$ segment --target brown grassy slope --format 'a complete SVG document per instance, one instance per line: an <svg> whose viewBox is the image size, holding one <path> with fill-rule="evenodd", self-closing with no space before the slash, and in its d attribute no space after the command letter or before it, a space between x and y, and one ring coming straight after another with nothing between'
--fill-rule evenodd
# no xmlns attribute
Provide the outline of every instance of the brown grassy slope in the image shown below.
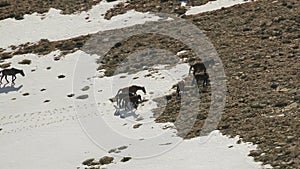
<svg viewBox="0 0 300 169"><path fill-rule="evenodd" d="M24 15L27 14L31 14L35 12L40 13L44 13L46 12L51 8L61 9L64 14L69 14L74 13L80 11L84 11L88 10L94 5L100 2L102 0L75 0L77 1L69 0L17 0L0 0L0 20L7 19L5 18L10 18L23 19Z"/></svg>
<svg viewBox="0 0 300 169"><path fill-rule="evenodd" d="M300 36L300 2L295 0L287 2L283 1L274 2L272 1L263 1L236 6L235 8L230 8L198 15L189 18L204 31L216 48L224 64L228 82L227 106L221 122L219 126L223 133L233 136L240 135L244 141L249 141L259 145L259 150L251 153L256 159L266 163L270 163L276 168L295 168L299 167L300 111L299 112L300 92L299 84L300 80L300 55L299 48L300 44L299 40ZM284 113L284 117L276 116ZM266 153L265 155L261 156L262 153Z"/></svg>

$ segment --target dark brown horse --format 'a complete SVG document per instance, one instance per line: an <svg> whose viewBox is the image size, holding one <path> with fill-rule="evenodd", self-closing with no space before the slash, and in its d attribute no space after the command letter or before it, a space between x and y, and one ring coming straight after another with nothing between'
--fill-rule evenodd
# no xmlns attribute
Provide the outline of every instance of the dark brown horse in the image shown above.
<svg viewBox="0 0 300 169"><path fill-rule="evenodd" d="M206 72L206 68L203 62L198 62L194 63L194 64L190 66L189 73L189 75L192 70L193 70L193 74L195 77L195 74L202 72Z"/></svg>
<svg viewBox="0 0 300 169"><path fill-rule="evenodd" d="M208 60L204 62L200 61L198 61L191 65L189 71L189 75L190 73L193 69L193 75L197 74L198 73L202 73L202 72L206 73L206 66L209 67L213 66L214 64L215 66L215 62L213 59L209 60Z"/></svg>
<svg viewBox="0 0 300 169"><path fill-rule="evenodd" d="M144 93L145 95L146 93L145 87L141 86L134 85L120 89L117 93L117 95L121 93L133 93L131 94L136 95L136 93L138 90L142 90Z"/></svg>
<svg viewBox="0 0 300 169"><path fill-rule="evenodd" d="M16 75L18 74L22 74L20 75L25 76L24 72L22 71L24 70L20 70L15 68L10 68L12 69L4 69L0 71L0 74L2 74L1 77L0 83L2 83L2 80L5 76L5 80L6 80L8 84L9 82L7 78L7 76L12 76L12 82L13 84L16 79Z"/></svg>

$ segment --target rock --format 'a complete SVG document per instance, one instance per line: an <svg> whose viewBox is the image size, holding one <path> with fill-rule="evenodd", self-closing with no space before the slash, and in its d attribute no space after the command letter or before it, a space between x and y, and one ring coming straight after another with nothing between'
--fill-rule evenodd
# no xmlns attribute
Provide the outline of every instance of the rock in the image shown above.
<svg viewBox="0 0 300 169"><path fill-rule="evenodd" d="M114 158L113 157L105 156L101 158L100 158L99 162L101 165L110 164L112 162Z"/></svg>
<svg viewBox="0 0 300 169"><path fill-rule="evenodd" d="M29 96L29 93L23 93L25 94L21 94L24 96Z"/></svg>
<svg viewBox="0 0 300 169"><path fill-rule="evenodd" d="M119 149L117 150L123 150L129 147L127 146L122 146L117 148Z"/></svg>
<svg viewBox="0 0 300 169"><path fill-rule="evenodd" d="M65 78L65 75L59 75L58 77L59 79L64 78Z"/></svg>
<svg viewBox="0 0 300 169"><path fill-rule="evenodd" d="M86 94L84 95L82 95L75 98L77 99L87 99L88 97L88 95Z"/></svg>
<svg viewBox="0 0 300 169"><path fill-rule="evenodd" d="M123 157L121 160L121 162L126 162L132 159L131 157Z"/></svg>
<svg viewBox="0 0 300 169"><path fill-rule="evenodd" d="M30 65L31 64L31 60L27 59L25 59L17 63L19 64L23 64Z"/></svg>
<svg viewBox="0 0 300 169"><path fill-rule="evenodd" d="M288 105L286 102L282 101L281 101L277 103L273 106L276 107L284 107Z"/></svg>
<svg viewBox="0 0 300 169"><path fill-rule="evenodd" d="M75 96L75 94L68 94L67 97L71 97Z"/></svg>
<svg viewBox="0 0 300 169"><path fill-rule="evenodd" d="M121 151L115 148L110 150L109 149L108 153L120 153Z"/></svg>
<svg viewBox="0 0 300 169"><path fill-rule="evenodd" d="M273 89L275 89L279 86L277 84L273 83L272 83L270 87Z"/></svg>
<svg viewBox="0 0 300 169"><path fill-rule="evenodd" d="M90 165L94 160L94 158L90 158L92 159L88 159L82 162L83 165Z"/></svg>
<svg viewBox="0 0 300 169"><path fill-rule="evenodd" d="M90 87L88 86L86 86L81 89L82 91L86 91L90 89Z"/></svg>
<svg viewBox="0 0 300 169"><path fill-rule="evenodd" d="M139 128L142 124L136 124L132 127L135 129Z"/></svg>
<svg viewBox="0 0 300 169"><path fill-rule="evenodd" d="M50 102L50 100L45 100L44 103L46 103Z"/></svg>

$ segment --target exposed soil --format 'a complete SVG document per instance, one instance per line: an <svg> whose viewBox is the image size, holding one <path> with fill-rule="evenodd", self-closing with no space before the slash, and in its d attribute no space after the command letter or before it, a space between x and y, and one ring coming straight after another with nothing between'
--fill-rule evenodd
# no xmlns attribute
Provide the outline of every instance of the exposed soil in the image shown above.
<svg viewBox="0 0 300 169"><path fill-rule="evenodd" d="M91 9L92 6L97 4L98 3L102 1L100 0L76 0L75 2L71 0L24 0L20 1L10 0L0 0L0 20L2 20L8 18L14 18L18 20L19 20L23 19L25 14L31 14L35 12L40 13L44 13L48 12L50 8L61 9L63 14L69 14L87 10Z"/></svg>
<svg viewBox="0 0 300 169"><path fill-rule="evenodd" d="M189 58L193 58L194 55L188 47L181 42L175 39L167 37L163 35L147 34L133 36L128 39L124 41L118 42L105 56L98 60L99 65L98 70L105 69L105 76L111 76L115 74L116 69L119 65L122 62L134 53L138 51L142 51L149 48L154 49L163 49L167 50L175 55L178 51L186 50L187 52L179 57L185 58L189 57ZM152 64L153 61L145 59L145 60L134 61L126 60L127 61L123 72L132 73L137 73L133 70L141 70L143 66L151 67L149 66L155 64L159 63L164 64L171 61L163 57L159 60L155 60ZM120 69L118 73L123 73ZM187 61L193 61L190 59ZM96 50L98 49L94 48Z"/></svg>
<svg viewBox="0 0 300 169"><path fill-rule="evenodd" d="M60 57L70 53L72 53L78 50L84 45L86 41L90 36L91 35L85 35L74 38L65 40L55 41L50 41L46 39L41 39L39 42L35 43L28 43L17 46L9 46L14 50L11 52L6 52L4 51L0 52L0 61L4 61L6 59L11 58L15 55L18 55L32 53L37 54L42 56L51 53L52 51L59 50L61 51L61 55L56 57L57 58L54 59L59 60ZM22 64L28 64L27 58L24 63L19 63Z"/></svg>

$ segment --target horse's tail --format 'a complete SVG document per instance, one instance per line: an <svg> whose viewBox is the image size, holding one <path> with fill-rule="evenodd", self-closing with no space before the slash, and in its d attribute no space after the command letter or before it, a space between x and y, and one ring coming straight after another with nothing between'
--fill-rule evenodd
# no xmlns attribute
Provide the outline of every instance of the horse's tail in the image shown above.
<svg viewBox="0 0 300 169"><path fill-rule="evenodd" d="M122 89L119 89L116 95L117 96L120 92L121 94Z"/></svg>

